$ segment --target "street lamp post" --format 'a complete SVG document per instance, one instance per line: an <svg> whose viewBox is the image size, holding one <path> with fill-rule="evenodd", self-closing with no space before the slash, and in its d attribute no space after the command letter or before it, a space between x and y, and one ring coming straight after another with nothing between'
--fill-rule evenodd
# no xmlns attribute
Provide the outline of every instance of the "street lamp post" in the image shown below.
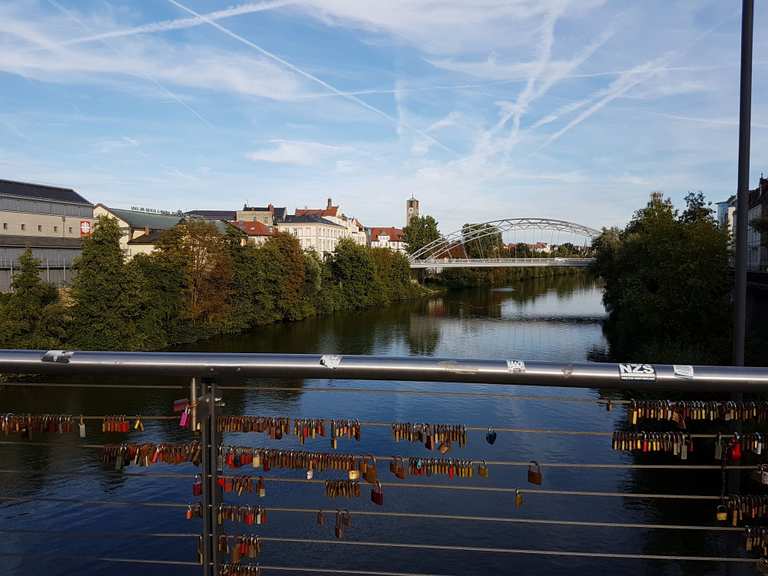
<svg viewBox="0 0 768 576"><path fill-rule="evenodd" d="M741 49L740 102L739 136L738 181L736 208L736 243L735 266L733 364L739 366L744 365L746 322L747 270L747 228L749 193L750 141L752 74L753 26L754 0L743 0L742 15Z"/></svg>

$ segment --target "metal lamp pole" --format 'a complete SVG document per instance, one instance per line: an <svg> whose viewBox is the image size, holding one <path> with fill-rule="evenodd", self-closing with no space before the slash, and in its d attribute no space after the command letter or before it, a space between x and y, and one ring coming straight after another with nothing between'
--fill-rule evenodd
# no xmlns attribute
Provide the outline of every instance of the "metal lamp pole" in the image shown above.
<svg viewBox="0 0 768 576"><path fill-rule="evenodd" d="M741 49L740 104L739 133L738 183L736 206L736 243L735 266L733 355L733 365L744 366L746 321L747 269L747 228L749 193L750 139L752 78L753 20L754 0L743 0L742 15Z"/></svg>

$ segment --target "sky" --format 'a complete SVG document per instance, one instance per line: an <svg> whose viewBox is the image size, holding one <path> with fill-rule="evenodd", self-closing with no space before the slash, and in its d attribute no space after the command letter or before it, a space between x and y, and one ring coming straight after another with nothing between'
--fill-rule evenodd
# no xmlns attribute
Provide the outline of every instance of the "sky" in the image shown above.
<svg viewBox="0 0 768 576"><path fill-rule="evenodd" d="M0 0L0 177L74 188L91 201L122 208L137 206L171 210L236 209L244 204L317 208L329 198L367 226L403 226L406 200L413 194L446 234L468 223L518 217L558 218L597 228L625 224L653 190L661 190L679 206L686 192L700 190L712 201L724 200L736 191L738 139L740 28L740 0L280 0L228 3L207 0ZM768 166L768 7L758 0L755 17L751 173L752 187Z"/></svg>

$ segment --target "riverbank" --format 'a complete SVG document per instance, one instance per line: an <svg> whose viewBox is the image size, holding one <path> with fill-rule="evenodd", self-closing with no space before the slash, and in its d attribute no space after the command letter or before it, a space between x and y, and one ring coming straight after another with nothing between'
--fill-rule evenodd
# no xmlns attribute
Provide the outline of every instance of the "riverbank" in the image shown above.
<svg viewBox="0 0 768 576"><path fill-rule="evenodd" d="M425 276L425 283L429 285L442 286L450 289L463 288L509 286L521 282L537 279L544 279L566 277L593 277L588 269L561 267L533 267L531 268L474 268L445 269L441 273L428 276Z"/></svg>

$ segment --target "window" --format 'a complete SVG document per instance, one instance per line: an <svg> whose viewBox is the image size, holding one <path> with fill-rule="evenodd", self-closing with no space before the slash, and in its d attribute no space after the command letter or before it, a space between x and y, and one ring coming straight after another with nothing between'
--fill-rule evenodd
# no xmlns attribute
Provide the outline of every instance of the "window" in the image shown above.
<svg viewBox="0 0 768 576"><path fill-rule="evenodd" d="M42 225L37 225L37 230L38 232L42 232Z"/></svg>
<svg viewBox="0 0 768 576"><path fill-rule="evenodd" d="M3 223L3 231L8 230L8 223Z"/></svg>
<svg viewBox="0 0 768 576"><path fill-rule="evenodd" d="M71 235L73 233L73 229L74 228L70 227L69 226L68 231Z"/></svg>
<svg viewBox="0 0 768 576"><path fill-rule="evenodd" d="M58 226L56 225L54 225L53 230L54 232L58 232Z"/></svg>
<svg viewBox="0 0 768 576"><path fill-rule="evenodd" d="M26 226L25 224L21 224L20 227L22 231L26 230Z"/></svg>

